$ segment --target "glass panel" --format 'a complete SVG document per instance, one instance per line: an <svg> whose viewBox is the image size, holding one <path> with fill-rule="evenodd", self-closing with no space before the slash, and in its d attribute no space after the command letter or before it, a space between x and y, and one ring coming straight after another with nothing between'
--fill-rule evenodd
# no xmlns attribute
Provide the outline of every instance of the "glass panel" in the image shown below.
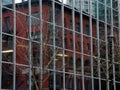
<svg viewBox="0 0 120 90"><path fill-rule="evenodd" d="M63 0L64 3L70 6L74 5L73 4L73 1L71 0L67 0L65 1Z"/></svg>
<svg viewBox="0 0 120 90"><path fill-rule="evenodd" d="M64 40L65 44L65 48L68 49L73 50L73 31L72 31L65 29L65 42Z"/></svg>
<svg viewBox="0 0 120 90"><path fill-rule="evenodd" d="M107 86L106 85L106 81L105 80L101 80L101 90L106 90ZM112 90L112 89L111 88L111 90Z"/></svg>
<svg viewBox="0 0 120 90"><path fill-rule="evenodd" d="M62 86L63 82L62 73L60 73L56 72L56 90L62 90ZM54 82L54 81L53 80L53 82Z"/></svg>
<svg viewBox="0 0 120 90"><path fill-rule="evenodd" d="M99 38L103 40L105 40L105 27L104 23L101 23L100 21L99 26Z"/></svg>
<svg viewBox="0 0 120 90"><path fill-rule="evenodd" d="M6 34L2 34L2 60L8 62L13 62L13 54L14 50L13 49L13 37Z"/></svg>
<svg viewBox="0 0 120 90"><path fill-rule="evenodd" d="M118 45L119 43L119 30L117 28L113 28L114 38L114 43Z"/></svg>
<svg viewBox="0 0 120 90"><path fill-rule="evenodd" d="M71 74L66 74L65 77L65 88L69 90L74 90L74 76Z"/></svg>
<svg viewBox="0 0 120 90"><path fill-rule="evenodd" d="M109 6L111 5L111 1L110 0L106 0L106 5Z"/></svg>
<svg viewBox="0 0 120 90"><path fill-rule="evenodd" d="M92 13L92 16L96 18L97 16L97 2L95 0L91 2L92 4L92 11L91 9Z"/></svg>
<svg viewBox="0 0 120 90"><path fill-rule="evenodd" d="M91 78L85 77L85 90L92 90L92 82Z"/></svg>
<svg viewBox="0 0 120 90"><path fill-rule="evenodd" d="M93 39L93 54L94 56L98 56L98 43L97 39Z"/></svg>
<svg viewBox="0 0 120 90"><path fill-rule="evenodd" d="M119 23L118 16L119 16L117 11L113 10L113 25L114 25L118 27Z"/></svg>
<svg viewBox="0 0 120 90"><path fill-rule="evenodd" d="M89 0L84 0L83 2L82 0L83 7L82 8L85 13L89 13L89 6L90 8L89 4L90 6Z"/></svg>
<svg viewBox="0 0 120 90"><path fill-rule="evenodd" d="M63 38L62 33L62 28L61 27L57 27L56 25L55 30L55 46L62 47L62 36Z"/></svg>
<svg viewBox="0 0 120 90"><path fill-rule="evenodd" d="M75 90L82 90L82 77L80 76L76 76L76 87L77 89Z"/></svg>
<svg viewBox="0 0 120 90"><path fill-rule="evenodd" d="M58 25L62 26L62 10L61 12L62 9L60 5L56 3L55 6L55 24Z"/></svg>
<svg viewBox="0 0 120 90"><path fill-rule="evenodd" d="M99 14L99 19L104 21L105 19L105 6L103 4L99 3L98 2L98 6L99 12L98 10Z"/></svg>
<svg viewBox="0 0 120 90"><path fill-rule="evenodd" d="M44 89L48 90L52 87L53 87L53 72L51 71L47 71L49 72L44 72L43 74L42 85L42 89L44 90ZM53 89L54 88L52 88L52 89Z"/></svg>
<svg viewBox="0 0 120 90"><path fill-rule="evenodd" d="M44 72L48 71L50 69L51 71L54 67L54 60L56 60L56 58L55 58L57 55L58 51L56 51L58 50L54 51L54 48L50 46L46 45L44 45L42 54L43 56L43 60L42 58Z"/></svg>
<svg viewBox="0 0 120 90"><path fill-rule="evenodd" d="M100 63L100 71L101 69L100 74L101 72L101 77L102 79L106 79L107 74L106 71L107 73L106 62L105 60L101 60Z"/></svg>
<svg viewBox="0 0 120 90"><path fill-rule="evenodd" d="M84 53L85 54L89 54L89 56L91 52L90 51L91 49L90 38L86 36L84 36L83 39L83 45L84 49L83 47Z"/></svg>
<svg viewBox="0 0 120 90"><path fill-rule="evenodd" d="M100 2L104 3L104 0L97 0Z"/></svg>
<svg viewBox="0 0 120 90"><path fill-rule="evenodd" d="M89 36L90 34L90 26L89 21L89 17L88 17L84 15L83 18L83 33Z"/></svg>
<svg viewBox="0 0 120 90"><path fill-rule="evenodd" d="M97 37L97 26L96 19L92 19L92 37L98 38Z"/></svg>
<svg viewBox="0 0 120 90"><path fill-rule="evenodd" d="M106 46L105 42L101 41L100 42L100 58L105 59L106 59Z"/></svg>
<svg viewBox="0 0 120 90"><path fill-rule="evenodd" d="M15 0L16 4L15 7L16 5L16 10L26 14L28 14L28 6L29 8L28 4L28 0Z"/></svg>
<svg viewBox="0 0 120 90"><path fill-rule="evenodd" d="M98 79L94 79L94 90L99 90L99 80Z"/></svg>
<svg viewBox="0 0 120 90"><path fill-rule="evenodd" d="M29 53L29 49L27 48L29 48L28 43L28 41L23 39L17 38L16 39L16 63L22 64L26 64L24 65L29 64L29 56L28 58Z"/></svg>
<svg viewBox="0 0 120 90"><path fill-rule="evenodd" d="M118 10L118 4L119 0L113 0L112 3L113 8Z"/></svg>
<svg viewBox="0 0 120 90"><path fill-rule="evenodd" d="M76 72L77 74L81 74L81 68L82 70L81 65L81 54L77 53L76 54L76 66L75 64L76 68Z"/></svg>
<svg viewBox="0 0 120 90"><path fill-rule="evenodd" d="M91 61L90 56L84 55L84 74L88 76L92 75L91 74Z"/></svg>
<svg viewBox="0 0 120 90"><path fill-rule="evenodd" d="M32 42L31 45L32 49L31 47L32 54L31 52L31 65L34 66L40 66L40 43Z"/></svg>
<svg viewBox="0 0 120 90"><path fill-rule="evenodd" d="M38 41L40 42L41 35L40 34L40 28L43 27L39 24L41 23L39 19L39 12L34 12L33 14L32 12L31 23L31 40ZM29 18L26 19L28 19L27 23L29 23Z"/></svg>
<svg viewBox="0 0 120 90"><path fill-rule="evenodd" d="M46 4L43 4L42 9L43 13L42 11L42 17L44 21L54 22L53 21L53 12L52 3L48 1L43 2Z"/></svg>
<svg viewBox="0 0 120 90"><path fill-rule="evenodd" d="M116 83L116 90L118 90L120 87L120 83Z"/></svg>
<svg viewBox="0 0 120 90"><path fill-rule="evenodd" d="M13 72L14 68L13 70L13 64L2 63L2 80L1 81L2 85L2 89L13 89Z"/></svg>
<svg viewBox="0 0 120 90"><path fill-rule="evenodd" d="M21 37L28 38L29 33L29 29L28 31L29 27L29 17L25 15L18 13L16 13L16 35Z"/></svg>
<svg viewBox="0 0 120 90"><path fill-rule="evenodd" d="M2 28L2 32L9 34L13 34L14 33L13 28L13 11L10 10L5 8L2 8L2 26L3 24Z"/></svg>
<svg viewBox="0 0 120 90"><path fill-rule="evenodd" d="M53 90L54 88L54 72L51 71L49 75L49 86L50 90Z"/></svg>
<svg viewBox="0 0 120 90"><path fill-rule="evenodd" d="M62 69L66 67L63 65L63 57L66 57L67 55L68 54L63 55L63 50L58 48L56 48L56 54L55 58L56 56L55 60L56 66L56 70L60 71L64 70Z"/></svg>
<svg viewBox="0 0 120 90"><path fill-rule="evenodd" d="M74 0L75 2L75 3L74 7L78 10L80 10L81 6L81 1L79 0ZM63 0L63 1L64 1L65 0Z"/></svg>
<svg viewBox="0 0 120 90"><path fill-rule="evenodd" d="M12 9L13 7L13 1L11 0L2 0L2 5L5 7Z"/></svg>
<svg viewBox="0 0 120 90"><path fill-rule="evenodd" d="M81 52L81 34L77 33L75 33L75 44L76 52Z"/></svg>
<svg viewBox="0 0 120 90"><path fill-rule="evenodd" d="M120 57L120 49L119 45L114 45L114 61L118 63L120 63L120 59L119 61Z"/></svg>
<svg viewBox="0 0 120 90"><path fill-rule="evenodd" d="M81 27L80 24L81 26L80 21L80 13L76 12L75 15L75 30L77 33L81 33Z"/></svg>
<svg viewBox="0 0 120 90"><path fill-rule="evenodd" d="M17 64L16 69L16 76L17 74L16 79L16 90L26 90L27 89L28 90L29 88L29 74L30 68L23 66L18 66ZM32 80L32 87L34 83Z"/></svg>
<svg viewBox="0 0 120 90"><path fill-rule="evenodd" d="M51 24L49 24L45 22L43 22L42 33L43 31L42 35L43 39L43 43L44 45L48 44L53 45L54 36L53 35L54 30L53 29L53 25Z"/></svg>
<svg viewBox="0 0 120 90"><path fill-rule="evenodd" d="M72 15L72 11L70 10L65 9L64 12L64 26L69 29L73 30L73 24ZM66 7L65 6L65 8L66 8ZM68 17L69 17L69 18L68 19Z"/></svg>
<svg viewBox="0 0 120 90"><path fill-rule="evenodd" d="M111 23L111 8L107 7L107 23Z"/></svg>
<svg viewBox="0 0 120 90"><path fill-rule="evenodd" d="M120 82L120 64L115 64L115 77L116 81Z"/></svg>
<svg viewBox="0 0 120 90"><path fill-rule="evenodd" d="M36 68L38 67L33 67L31 68L32 72L31 70L32 74L31 79L32 81L31 90L40 90L40 86L41 88L40 83L43 83L42 79L40 77L41 73L40 75L40 67ZM42 75L43 77L43 74ZM29 84L28 85L29 87Z"/></svg>
<svg viewBox="0 0 120 90"><path fill-rule="evenodd" d="M98 77L98 58L97 57L93 57L93 73L94 77Z"/></svg>
<svg viewBox="0 0 120 90"><path fill-rule="evenodd" d="M107 35L110 36L111 34L111 26L109 25L107 25Z"/></svg>
<svg viewBox="0 0 120 90"><path fill-rule="evenodd" d="M70 72L73 73L73 53L69 51L65 51L66 56L65 59L65 70L66 72Z"/></svg>

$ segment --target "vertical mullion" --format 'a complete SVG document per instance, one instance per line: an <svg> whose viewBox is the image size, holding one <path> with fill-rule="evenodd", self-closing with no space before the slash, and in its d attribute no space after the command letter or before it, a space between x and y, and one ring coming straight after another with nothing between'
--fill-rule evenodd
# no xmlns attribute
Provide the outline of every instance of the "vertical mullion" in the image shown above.
<svg viewBox="0 0 120 90"><path fill-rule="evenodd" d="M80 17L81 21L81 43L82 41L81 46L81 53L82 53L81 58L81 62L82 66L81 64L82 72L82 90L85 90L85 87L84 82L85 84L84 77L84 59L83 54L84 56L83 51L83 18L82 14L83 14L82 10L82 6L83 0L81 0L81 4L80 2L81 6L80 4L81 8L81 11L80 9L81 13Z"/></svg>
<svg viewBox="0 0 120 90"><path fill-rule="evenodd" d="M76 59L75 55L76 57L75 52L75 9L74 11L75 4L75 0L73 0L72 9L72 20L73 24L72 22L73 26L72 24L73 28L73 31L72 29L73 33L73 38L72 36L73 40L73 64L74 78L74 90L76 90L76 66L75 68L76 64Z"/></svg>
<svg viewBox="0 0 120 90"><path fill-rule="evenodd" d="M13 22L14 26L13 24L14 28L13 26L14 32L14 38L13 45L14 43L13 47L14 45L13 49L14 47L13 59L14 68L13 77L13 90L16 90L15 86L16 88L15 84L16 86L16 13L15 0L13 0L13 10L14 8L13 12L14 10L13 16L14 14L13 19L14 19Z"/></svg>
<svg viewBox="0 0 120 90"><path fill-rule="evenodd" d="M98 0L97 1L97 33L98 45L98 71L99 83L99 90L101 90L101 75L100 72L101 74L100 67L100 44L99 31L99 5Z"/></svg>
<svg viewBox="0 0 120 90"><path fill-rule="evenodd" d="M64 36L65 38L64 33L65 32L64 25L65 27L64 18L64 11L63 0L62 1L62 14L61 12L62 16L62 38L63 46L62 44L63 48L63 55L62 60L63 72L63 90L65 90L65 56L64 58L65 52L65 41Z"/></svg>
<svg viewBox="0 0 120 90"><path fill-rule="evenodd" d="M93 37L92 32L92 13L90 13L90 19L89 17L90 23L89 21L90 25L90 35L91 41L90 39L91 44L90 42L91 46L91 73L92 85L92 90L94 90L94 84L93 71L93 56L92 58L93 54L93 42L92 35ZM89 7L90 5L90 12L92 12L92 2L93 1L89 0L89 5L90 3Z"/></svg>
<svg viewBox="0 0 120 90"><path fill-rule="evenodd" d="M31 59L33 58L31 58L32 54L31 50L32 52L31 48L32 50L31 45L31 0L28 0L28 7L29 11L28 12L29 16L28 14L29 18L29 26L28 24L29 28L28 26L29 34L29 40L28 45L29 43L28 47L29 45L29 51L28 49L29 53L29 67L30 65L29 69L30 71L29 78L29 90L33 90L31 89L32 83L32 78L31 80L32 73L31 68L32 70L32 66L31 63L32 65L32 60Z"/></svg>
<svg viewBox="0 0 120 90"><path fill-rule="evenodd" d="M39 15L40 19L40 90L42 90L43 86L43 70L42 63L43 65L42 57L43 59L42 54L43 48L42 50L43 46L43 43L42 38L43 38L42 25L43 25L42 18L42 0L39 0L39 9L40 15L39 13L40 17Z"/></svg>
<svg viewBox="0 0 120 90"><path fill-rule="evenodd" d="M119 48L120 46L120 17L119 18L119 22L118 22L119 24L118 29L119 27L118 31L119 29ZM120 4L120 0L118 0L118 16L120 16Z"/></svg>
<svg viewBox="0 0 120 90"><path fill-rule="evenodd" d="M114 56L114 42L112 38L112 66L113 74L112 72L113 76L113 84L114 90L116 90L115 77L115 69ZM113 0L111 0L111 34L113 37L113 6L112 3L113 5Z"/></svg>
<svg viewBox="0 0 120 90"><path fill-rule="evenodd" d="M109 90L109 69L108 56L108 44L107 40L108 42L107 35L107 11L106 13L107 9L107 5L106 1L104 2L105 6L105 40L106 46L105 44L106 48L106 52L105 50L106 54L106 75L107 73L106 77L106 81L107 85L106 83L107 87L106 86L107 89L105 90Z"/></svg>
<svg viewBox="0 0 120 90"><path fill-rule="evenodd" d="M2 85L1 81L2 83L2 1L0 4L0 74L1 72L0 77L0 89L2 89L1 85Z"/></svg>
<svg viewBox="0 0 120 90"><path fill-rule="evenodd" d="M54 75L53 73L54 77L53 80L54 78L53 82L54 80L54 89L52 90L56 90L56 62L55 61L56 57L55 53L56 55L55 42L55 0L53 0L52 3L52 7L53 13L52 11L53 16L52 20L53 18L53 54L54 52L53 56L54 54L53 66L54 64L53 69Z"/></svg>

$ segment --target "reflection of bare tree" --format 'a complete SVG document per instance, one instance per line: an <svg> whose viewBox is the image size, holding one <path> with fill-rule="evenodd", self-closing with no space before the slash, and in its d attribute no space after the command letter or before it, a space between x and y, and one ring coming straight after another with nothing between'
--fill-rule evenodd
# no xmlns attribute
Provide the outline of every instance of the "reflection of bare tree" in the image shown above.
<svg viewBox="0 0 120 90"><path fill-rule="evenodd" d="M109 60L104 59L106 58L106 48L104 43L100 43L100 54L101 54L99 59L100 63L100 73L101 71L100 75L101 73L101 78L105 80L106 85L105 86L106 90L108 90L109 84L111 87L111 83L113 83L113 63L111 59L112 59L112 56L111 56L113 52L111 53L109 46L110 44L108 46L108 50L109 54L108 52L108 58ZM120 62L119 58L120 60L120 48L117 44L117 47L115 44L114 49L114 58L115 62L119 63ZM94 75L96 77L98 77L98 58L95 58L93 63ZM116 79L120 79L120 74L119 69L120 71L120 66L115 65L115 71ZM108 69L107 66L107 62L108 64Z"/></svg>

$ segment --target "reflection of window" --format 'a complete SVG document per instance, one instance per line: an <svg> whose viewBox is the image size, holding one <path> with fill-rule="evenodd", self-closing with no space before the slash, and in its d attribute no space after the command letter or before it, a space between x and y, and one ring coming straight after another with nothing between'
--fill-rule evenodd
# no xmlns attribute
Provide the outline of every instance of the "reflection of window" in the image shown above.
<svg viewBox="0 0 120 90"><path fill-rule="evenodd" d="M89 60L85 60L84 65L85 66L89 66Z"/></svg>
<svg viewBox="0 0 120 90"><path fill-rule="evenodd" d="M31 36L33 40L38 40L39 42L40 38L40 31L35 31L37 32L31 32Z"/></svg>
<svg viewBox="0 0 120 90"><path fill-rule="evenodd" d="M81 59L79 58L77 58L76 63L76 68L80 68L81 64Z"/></svg>
<svg viewBox="0 0 120 90"><path fill-rule="evenodd" d="M70 67L73 68L73 57L70 57L69 62Z"/></svg>
<svg viewBox="0 0 120 90"><path fill-rule="evenodd" d="M40 64L39 59L40 53L35 51L33 51L33 64L35 65L39 65Z"/></svg>
<svg viewBox="0 0 120 90"><path fill-rule="evenodd" d="M71 48L73 48L73 40L71 39L70 38Z"/></svg>
<svg viewBox="0 0 120 90"><path fill-rule="evenodd" d="M55 45L58 46L59 46L60 43L58 38L55 38Z"/></svg>
<svg viewBox="0 0 120 90"><path fill-rule="evenodd" d="M59 24L59 20L61 19L58 19L59 17L60 10L57 8L55 8L55 23L58 24Z"/></svg>
<svg viewBox="0 0 120 90"><path fill-rule="evenodd" d="M86 12L90 11L87 9L89 9L89 5L88 1L84 1L84 7L83 8L85 12Z"/></svg>
<svg viewBox="0 0 120 90"><path fill-rule="evenodd" d="M39 13L37 12L30 14L32 15L31 20L31 24L32 26L40 24L39 23L39 19L38 21L39 17ZM27 17L27 23L29 26L29 18L31 17Z"/></svg>
<svg viewBox="0 0 120 90"><path fill-rule="evenodd" d="M98 6L99 10L99 18L100 20L104 20L105 19L105 15L104 11L105 13L105 9L104 5L99 3L99 8Z"/></svg>
<svg viewBox="0 0 120 90"><path fill-rule="evenodd" d="M64 17L64 27L66 27L66 19Z"/></svg>
<svg viewBox="0 0 120 90"><path fill-rule="evenodd" d="M2 81L1 85L3 86L1 87L5 89L3 90L7 89L6 90L10 89L8 90L12 90L12 88L13 82L12 84L13 80L13 73L12 66L9 64L4 64L3 62L2 67L2 76L1 80L2 78L1 82Z"/></svg>
<svg viewBox="0 0 120 90"><path fill-rule="evenodd" d="M76 23L76 30L77 32L81 32L80 25L80 23Z"/></svg>
<svg viewBox="0 0 120 90"><path fill-rule="evenodd" d="M48 37L49 35L52 36L53 34L53 26L54 25L50 24L48 26Z"/></svg>
<svg viewBox="0 0 120 90"><path fill-rule="evenodd" d="M13 56L13 52L8 52L10 53L2 53L2 59L3 61L12 62Z"/></svg>
<svg viewBox="0 0 120 90"><path fill-rule="evenodd" d="M51 76L50 74L49 83L49 85L50 89L48 90L53 90L54 86L54 79L53 72L50 72ZM60 74L58 73L56 73L56 90L60 90Z"/></svg>
<svg viewBox="0 0 120 90"><path fill-rule="evenodd" d="M67 47L67 38L65 38L65 45L64 45L66 49Z"/></svg>
<svg viewBox="0 0 120 90"><path fill-rule="evenodd" d="M13 43L12 40L13 40L12 36L6 35L7 34L2 34L2 40L5 41L6 41L6 43L4 47L7 49L11 49L13 44L11 43Z"/></svg>
<svg viewBox="0 0 120 90"><path fill-rule="evenodd" d="M73 29L73 23L71 19L70 22L70 29Z"/></svg>
<svg viewBox="0 0 120 90"><path fill-rule="evenodd" d="M79 76L78 78L77 76L77 90L81 90L81 86L80 81L81 81Z"/></svg>
<svg viewBox="0 0 120 90"><path fill-rule="evenodd" d="M86 25L85 30L86 28L86 34L89 35L90 35L90 29L89 25Z"/></svg>
<svg viewBox="0 0 120 90"><path fill-rule="evenodd" d="M87 50L90 50L90 45L91 44L87 43L87 48L86 46Z"/></svg>
<svg viewBox="0 0 120 90"><path fill-rule="evenodd" d="M5 17L6 29L10 29L10 17L8 16L9 17Z"/></svg>
<svg viewBox="0 0 120 90"><path fill-rule="evenodd" d="M49 12L49 21L52 22L53 20L53 12L52 7L50 7Z"/></svg>

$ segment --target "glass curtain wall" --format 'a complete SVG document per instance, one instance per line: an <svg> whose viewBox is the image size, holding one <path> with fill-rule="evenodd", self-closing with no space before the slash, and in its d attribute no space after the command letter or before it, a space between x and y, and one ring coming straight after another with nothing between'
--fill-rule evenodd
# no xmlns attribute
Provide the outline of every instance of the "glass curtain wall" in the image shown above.
<svg viewBox="0 0 120 90"><path fill-rule="evenodd" d="M120 31L119 22L119 17L118 0L3 0L0 4L0 69L0 89L21 90L118 90L120 87L120 47L119 36Z"/></svg>

